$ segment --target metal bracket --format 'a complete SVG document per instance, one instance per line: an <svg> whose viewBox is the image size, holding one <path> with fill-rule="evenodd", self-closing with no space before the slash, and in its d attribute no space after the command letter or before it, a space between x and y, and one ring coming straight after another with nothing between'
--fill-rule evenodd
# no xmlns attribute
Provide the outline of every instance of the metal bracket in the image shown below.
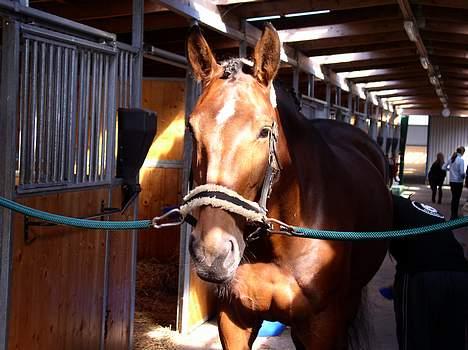
<svg viewBox="0 0 468 350"><path fill-rule="evenodd" d="M24 244L28 245L35 241L35 240L41 236L35 235L31 235L30 227L47 227L58 226L58 224L41 221L35 221L31 220L28 216L24 216L24 226L23 230ZM102 221L106 215L107 216L121 212L121 209L117 208L110 208L104 206L104 200L102 200L101 205L100 212L96 214L90 216L82 217L82 219L93 219L100 218Z"/></svg>

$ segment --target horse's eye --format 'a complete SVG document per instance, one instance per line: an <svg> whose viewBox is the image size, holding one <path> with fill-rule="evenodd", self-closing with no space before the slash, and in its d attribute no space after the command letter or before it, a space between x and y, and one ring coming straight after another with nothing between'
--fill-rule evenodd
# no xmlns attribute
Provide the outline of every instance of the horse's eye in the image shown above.
<svg viewBox="0 0 468 350"><path fill-rule="evenodd" d="M267 127L263 127L260 132L258 137L261 138L265 138L269 136L271 131L271 128Z"/></svg>

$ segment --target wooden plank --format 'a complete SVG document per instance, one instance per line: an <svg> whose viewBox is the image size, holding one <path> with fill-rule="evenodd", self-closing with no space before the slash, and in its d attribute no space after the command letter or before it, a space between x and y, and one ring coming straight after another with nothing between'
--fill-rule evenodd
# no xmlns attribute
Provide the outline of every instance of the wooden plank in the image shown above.
<svg viewBox="0 0 468 350"><path fill-rule="evenodd" d="M184 32L187 33L187 20L169 11L165 11L163 12L149 13L145 15L145 22L144 20L145 31L153 31L163 29L169 29L184 28ZM125 33L130 33L132 28L132 17L130 16L123 16L101 19L95 19L83 21L84 24L110 32L118 34Z"/></svg>
<svg viewBox="0 0 468 350"><path fill-rule="evenodd" d="M335 11L336 10L357 9L361 8L394 4L394 1L388 0L349 0L345 1L337 0L317 0L312 2L308 0L285 1L281 0L273 0L275 1L247 3L240 6L234 7L229 10L231 14L240 18L277 15L302 12L306 11L327 10Z"/></svg>
<svg viewBox="0 0 468 350"><path fill-rule="evenodd" d="M396 89L416 87L423 87L430 86L429 79L426 77L422 79L399 80L395 80L379 81L367 83L363 83L361 86L368 91L380 91L388 89Z"/></svg>
<svg viewBox="0 0 468 350"><path fill-rule="evenodd" d="M166 209L177 205L181 200L181 169L159 169L151 167L155 162L163 160L182 160L183 154L183 141L185 129L185 108L184 103L185 85L184 81L168 81L144 79L143 84L143 107L157 112L158 118L158 133L151 147L140 174L140 181L142 189L139 200L139 218L153 217L160 214ZM139 233L138 255L139 259L154 257L163 262L172 261L178 256L180 238L178 226L158 231L157 235L149 231Z"/></svg>
<svg viewBox="0 0 468 350"><path fill-rule="evenodd" d="M375 51L358 52L341 54L331 55L318 56L310 57L315 62L321 64L330 64L371 60L382 59L409 57L414 57L415 53L415 50L411 48L407 48L403 49L391 49Z"/></svg>
<svg viewBox="0 0 468 350"><path fill-rule="evenodd" d="M278 33L283 43L284 42L296 42L331 38L352 36L369 34L384 33L400 31L402 27L401 23L397 21L359 21L349 23L326 26L313 26L302 28L279 30Z"/></svg>
<svg viewBox="0 0 468 350"><path fill-rule="evenodd" d="M356 84L362 83L373 82L383 81L389 79L394 80L417 79L427 79L427 74L422 68L418 70L410 71L406 73L391 74L377 75L371 75L363 77L351 78L346 78L350 81Z"/></svg>
<svg viewBox="0 0 468 350"><path fill-rule="evenodd" d="M323 13L317 13L310 15L274 18L270 20L273 25L277 30L292 29L307 27L311 25L318 26L326 26L350 23L360 21L375 21L379 20L386 21L401 21L401 14L400 10L396 4L376 7L363 8L358 11L354 9L327 12Z"/></svg>
<svg viewBox="0 0 468 350"><path fill-rule="evenodd" d="M468 35L468 23L455 23L447 21L437 20L427 20L424 26L424 30L428 31L441 32L446 33L457 34Z"/></svg>
<svg viewBox="0 0 468 350"><path fill-rule="evenodd" d="M215 285L203 281L197 276L195 271L192 269L190 274L190 278L189 309L188 329L191 330L208 320L215 313L217 305Z"/></svg>
<svg viewBox="0 0 468 350"><path fill-rule="evenodd" d="M131 16L132 12L132 2L127 0L114 0L112 1L95 1L91 2L87 1L81 1L67 2L63 4L58 4L52 2L35 6L36 8L58 16L77 21L81 21L126 16ZM166 11L168 9L155 1L145 1L145 14Z"/></svg>
<svg viewBox="0 0 468 350"><path fill-rule="evenodd" d="M61 226L49 227L36 227L30 228L31 235L39 237L30 244L25 244L23 237L23 216L15 215L14 222L15 228L12 285L12 293L9 344L9 349L98 349L100 345L103 316L102 312L104 276L105 233L101 231L80 230ZM100 189L38 196L21 199L21 203L43 210L69 216L82 217L99 213L101 201L107 204L108 194L107 189Z"/></svg>
<svg viewBox="0 0 468 350"><path fill-rule="evenodd" d="M338 73L341 72L369 69L388 68L396 67L404 65L413 64L419 64L419 60L415 55L412 57L408 56L404 57L396 57L385 59L379 59L351 62L339 63L328 65L331 70Z"/></svg>
<svg viewBox="0 0 468 350"><path fill-rule="evenodd" d="M133 258L132 231L114 231L109 233L108 262L108 292L106 309L107 325L104 349L111 350L124 350L129 349L130 341L130 329L132 318L132 292L133 285L132 281L133 275ZM119 186L112 190L111 207L121 207L121 190ZM134 205L131 205L124 215L113 215L112 220L133 220Z"/></svg>
<svg viewBox="0 0 468 350"><path fill-rule="evenodd" d="M308 56L316 56L364 51L383 50L391 47L394 48L409 47L409 43L404 32L392 32L390 33L383 33L368 35L362 35L347 37L340 37L307 41L303 42L291 43L292 47L293 46Z"/></svg>
<svg viewBox="0 0 468 350"><path fill-rule="evenodd" d="M464 45L468 45L468 36L461 34L452 33L449 35L445 34L447 33L439 32L427 31L423 29L424 30L420 30L420 32L424 41L429 43L432 42L441 42L459 44Z"/></svg>
<svg viewBox="0 0 468 350"><path fill-rule="evenodd" d="M468 9L468 3L464 0L415 0L411 2L413 2L416 4L422 5L433 6L442 7L446 7L460 9Z"/></svg>

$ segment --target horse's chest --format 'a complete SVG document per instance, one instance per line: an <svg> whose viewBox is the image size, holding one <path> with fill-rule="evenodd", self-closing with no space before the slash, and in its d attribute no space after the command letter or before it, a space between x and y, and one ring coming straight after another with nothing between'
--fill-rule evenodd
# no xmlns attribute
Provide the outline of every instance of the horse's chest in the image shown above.
<svg viewBox="0 0 468 350"><path fill-rule="evenodd" d="M302 314L306 315L311 305L310 297L306 295L297 282L293 275L281 269L276 264L247 264L239 267L235 280L231 287L231 291L233 298L233 302L245 312L259 314L265 318L273 318L285 322L290 322L293 317L297 317Z"/></svg>

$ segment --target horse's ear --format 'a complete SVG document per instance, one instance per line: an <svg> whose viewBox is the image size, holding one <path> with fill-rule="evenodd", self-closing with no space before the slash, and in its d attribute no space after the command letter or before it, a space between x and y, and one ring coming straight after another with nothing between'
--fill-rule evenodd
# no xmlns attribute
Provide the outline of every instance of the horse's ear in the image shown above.
<svg viewBox="0 0 468 350"><path fill-rule="evenodd" d="M186 50L188 61L195 77L198 81L202 81L204 86L209 83L209 82L220 68L207 42L203 36L199 27L196 25L190 29L186 45Z"/></svg>
<svg viewBox="0 0 468 350"><path fill-rule="evenodd" d="M254 77L256 77L258 81L266 86L270 84L275 77L279 68L280 62L281 43L278 34L273 26L269 22L265 27L261 37L256 45L254 53Z"/></svg>

